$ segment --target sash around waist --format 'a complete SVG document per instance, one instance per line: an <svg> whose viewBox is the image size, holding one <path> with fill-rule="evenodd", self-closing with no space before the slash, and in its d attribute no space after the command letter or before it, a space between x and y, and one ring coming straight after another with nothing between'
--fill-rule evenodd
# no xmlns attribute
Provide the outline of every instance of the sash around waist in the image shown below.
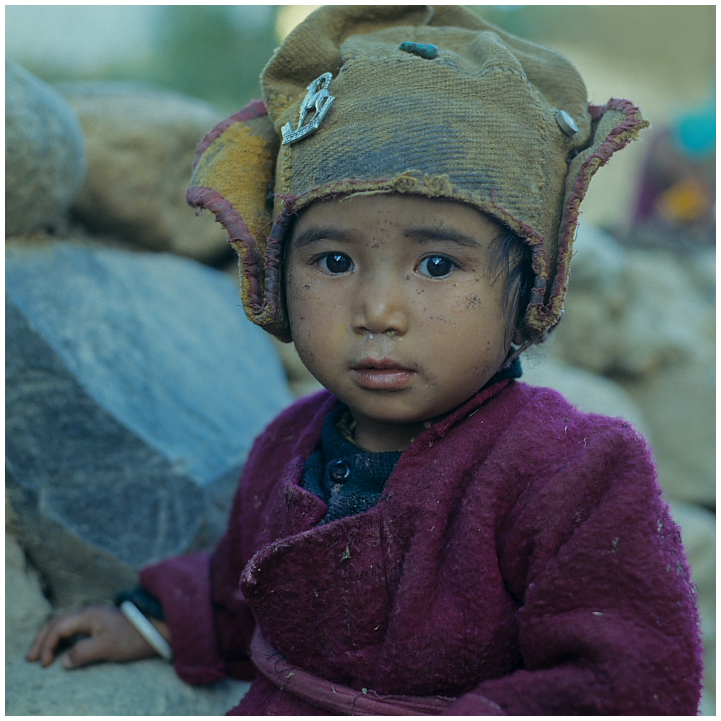
<svg viewBox="0 0 721 721"><path fill-rule="evenodd" d="M265 640L257 625L250 647L251 659L259 671L278 688L295 696L317 707L335 714L356 715L438 715L457 699L441 696L426 696L380 695L368 688L361 691L331 682L292 665L278 650Z"/></svg>

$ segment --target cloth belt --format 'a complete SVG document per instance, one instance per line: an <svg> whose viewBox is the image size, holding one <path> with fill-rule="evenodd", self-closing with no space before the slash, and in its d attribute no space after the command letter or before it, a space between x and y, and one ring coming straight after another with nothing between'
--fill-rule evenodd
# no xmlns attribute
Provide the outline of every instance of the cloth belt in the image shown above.
<svg viewBox="0 0 721 721"><path fill-rule="evenodd" d="M426 696L380 695L369 689L361 691L331 682L305 671L289 663L287 659L263 637L260 629L256 627L250 649L251 658L259 671L277 687L317 707L335 714L356 715L438 715L457 699L438 696Z"/></svg>

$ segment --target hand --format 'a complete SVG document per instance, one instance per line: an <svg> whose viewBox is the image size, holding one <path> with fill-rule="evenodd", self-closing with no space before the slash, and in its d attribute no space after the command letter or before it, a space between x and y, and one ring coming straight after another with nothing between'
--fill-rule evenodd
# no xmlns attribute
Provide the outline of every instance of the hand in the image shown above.
<svg viewBox="0 0 721 721"><path fill-rule="evenodd" d="M65 668L74 669L93 662L104 661L112 661L116 662L137 660L157 655L153 648L117 608L110 606L91 606L76 612L70 612L51 618L39 631L26 657L29 662L40 661L43 668L52 664L57 649L60 643L77 635L88 636L72 645L62 657L62 663ZM165 623L152 619L152 623L166 640L170 641L168 629Z"/></svg>

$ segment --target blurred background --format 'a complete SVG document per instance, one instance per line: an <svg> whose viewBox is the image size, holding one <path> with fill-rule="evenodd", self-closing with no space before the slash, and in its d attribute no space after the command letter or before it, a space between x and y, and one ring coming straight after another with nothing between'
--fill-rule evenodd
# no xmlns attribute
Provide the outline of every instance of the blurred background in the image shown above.
<svg viewBox="0 0 721 721"><path fill-rule="evenodd" d="M231 451L246 448L265 421L248 426L249 405L268 418L293 398L318 388L288 345L273 344L260 330L242 320L237 300L237 268L223 231L208 214L198 219L184 201L196 144L217 123L259 95L259 73L285 35L317 6L225 5L6 5L6 293L28 326L6 328L8 355L19 380L7 384L8 497L6 516L6 712L14 714L74 713L221 714L238 699L236 686L191 694L160 661L66 675L55 667L41 673L21 659L38 624L50 611L108 598L144 564L165 554L209 546L223 521L240 462ZM545 345L524 355L524 381L556 388L583 409L626 418L651 441L660 481L682 535L698 591L707 671L701 713L715 714L715 101L715 5L515 5L471 7L491 24L565 54L585 77L591 103L602 105L611 97L629 98L653 125L595 176L583 205L564 320ZM116 466L100 456L98 441L72 423L59 424L77 405L85 395L146 445L158 468L169 460L171 470L122 495L116 488L128 477L146 478L148 461L119 452ZM178 484L181 470L190 501L174 545L158 548L154 520L143 521L158 482ZM37 361L13 356L31 337L53 350L82 389L50 414L47 399L69 393L67 384L54 395L36 384ZM228 340L227 357L243 356L244 372L259 373L258 381L245 387L206 356L191 359L201 329L211 351ZM228 427L226 465L218 471L220 437ZM189 279L172 301L174 317L165 314L181 277ZM53 443L78 463L63 466ZM204 452L215 470L193 475L192 467L204 468ZM207 375L216 386L198 391L198 377ZM163 410L173 422L147 424ZM210 316L220 338L207 341ZM47 427L38 422L37 408L51 417ZM223 400L230 414L216 423ZM201 425L212 439L192 437ZM183 362L170 366L174 347ZM138 408L127 410L127 398L138 399ZM199 496L211 511L197 512ZM115 448L117 429L107 433Z"/></svg>

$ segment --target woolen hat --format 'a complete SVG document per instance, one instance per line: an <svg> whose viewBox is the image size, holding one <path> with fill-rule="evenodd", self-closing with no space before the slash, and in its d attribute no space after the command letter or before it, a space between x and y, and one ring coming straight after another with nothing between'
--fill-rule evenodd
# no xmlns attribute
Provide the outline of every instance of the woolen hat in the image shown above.
<svg viewBox="0 0 721 721"><path fill-rule="evenodd" d="M356 193L406 193L466 202L517 233L531 248L535 280L525 317L527 332L537 337L556 324L561 316L580 205L594 172L648 124L630 101L613 99L603 106L589 105L584 82L572 64L561 55L501 31L469 11L455 6L326 6L313 13L291 32L260 75L264 101L255 101L216 127L199 145L187 199L191 205L213 211L239 255L242 300L248 318L284 340L290 337L281 284L283 245L289 223L301 209L314 201Z"/></svg>

